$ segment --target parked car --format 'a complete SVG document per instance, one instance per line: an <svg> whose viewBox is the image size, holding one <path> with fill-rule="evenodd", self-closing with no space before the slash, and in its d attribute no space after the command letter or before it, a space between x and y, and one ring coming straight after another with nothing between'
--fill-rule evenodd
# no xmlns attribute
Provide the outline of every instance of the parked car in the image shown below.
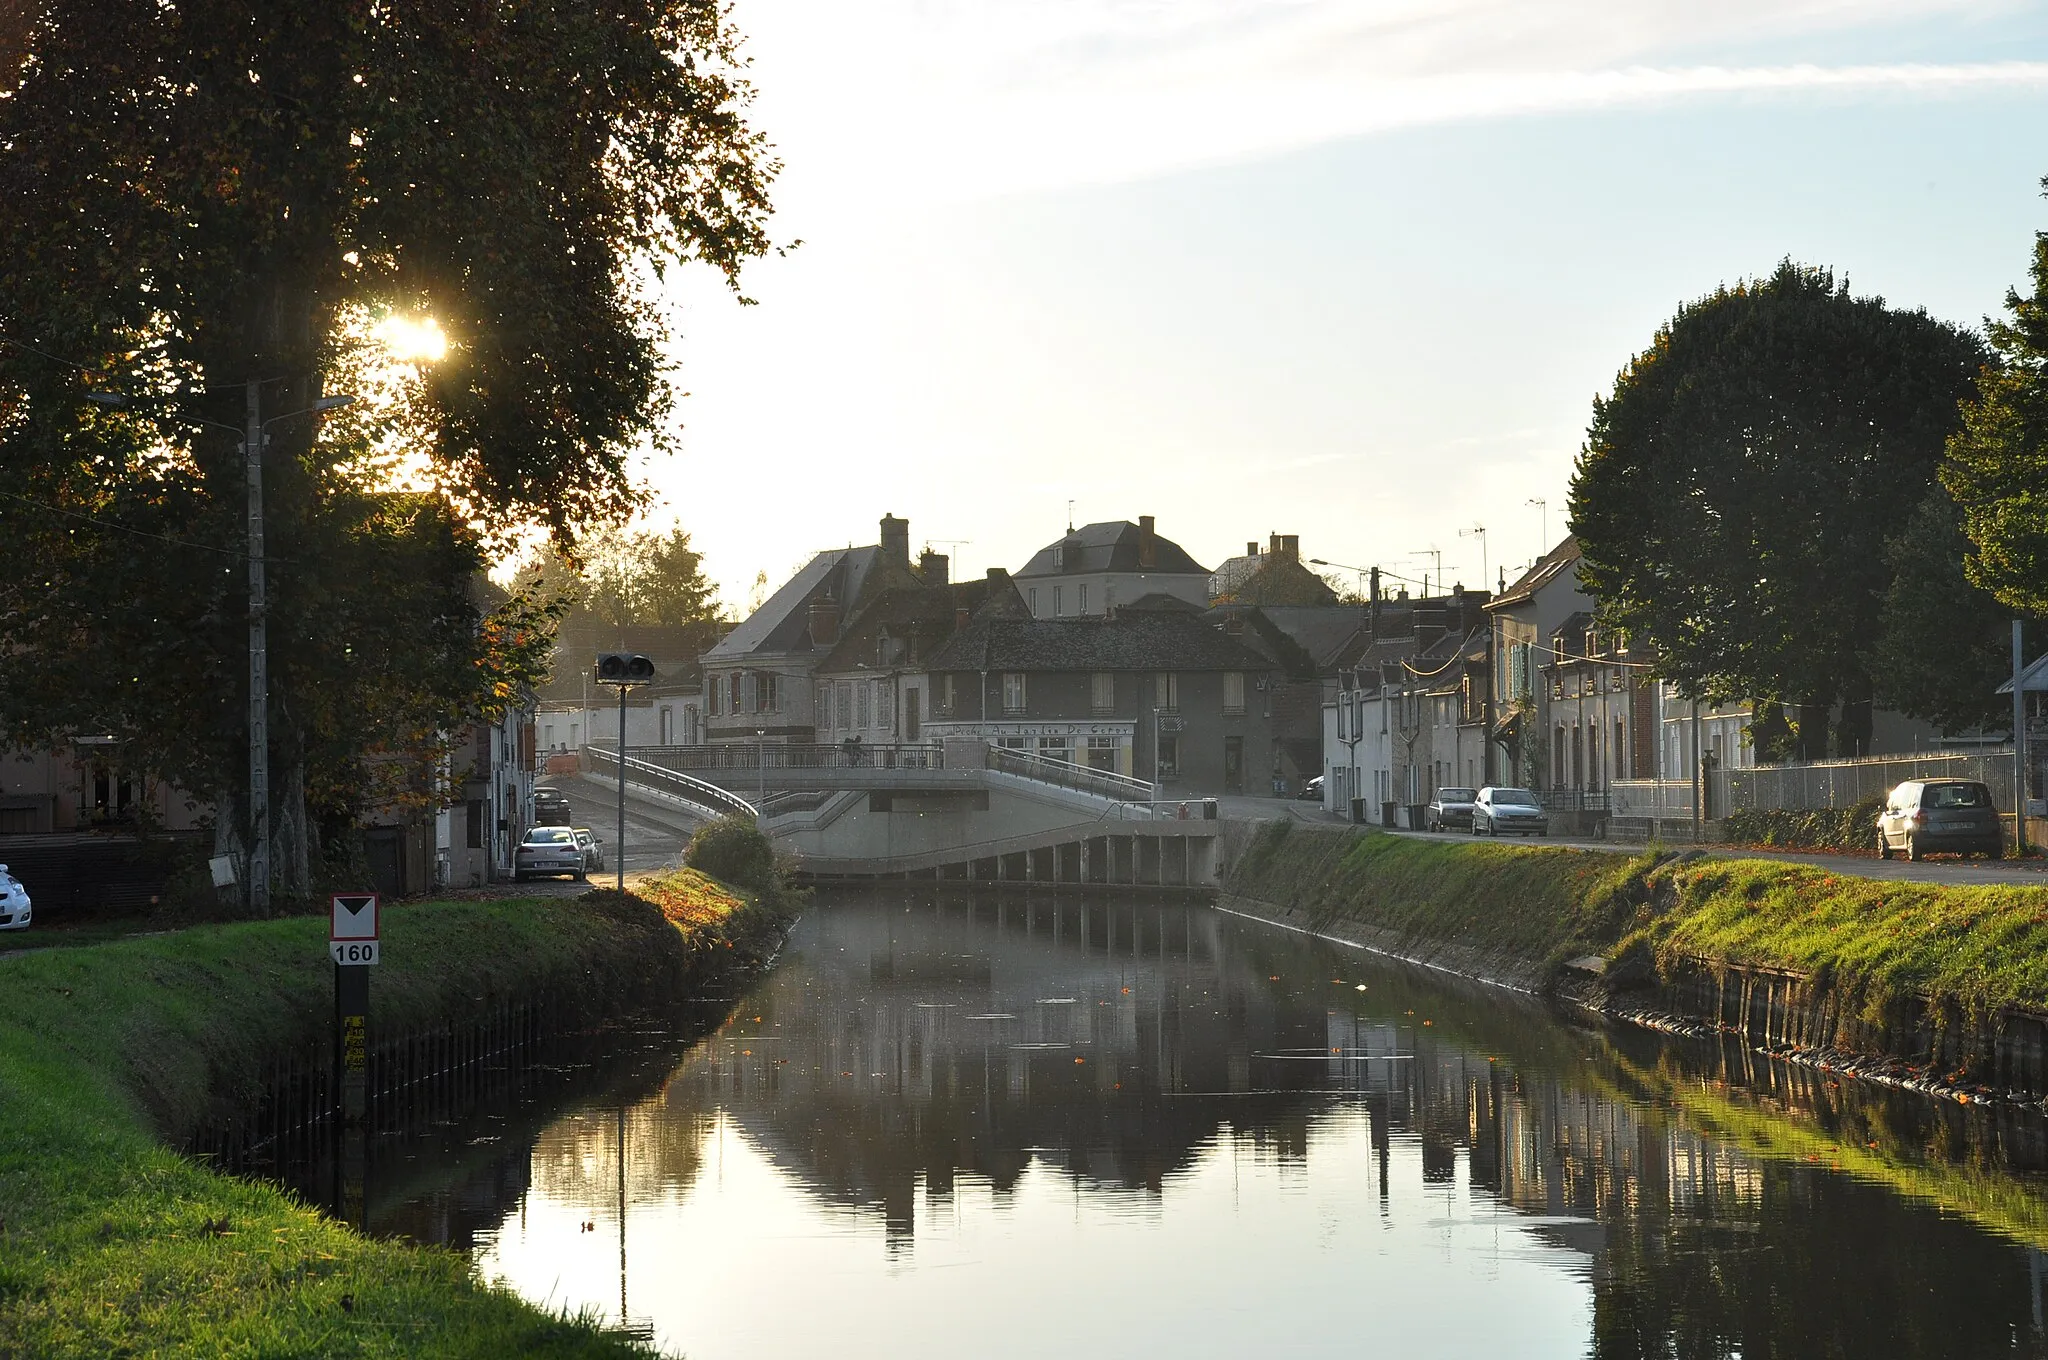
<svg viewBox="0 0 2048 1360"><path fill-rule="evenodd" d="M573 814L567 797L554 787L542 786L535 789L533 795L533 823L538 826L567 826L572 824Z"/></svg>
<svg viewBox="0 0 2048 1360"><path fill-rule="evenodd" d="M1324 785L1324 776L1316 775L1305 781L1295 798L1299 801L1318 802L1322 801Z"/></svg>
<svg viewBox="0 0 2048 1360"><path fill-rule="evenodd" d="M25 929L31 924L32 906L30 897L24 885L10 874L7 865L0 863L0 929Z"/></svg>
<svg viewBox="0 0 2048 1360"><path fill-rule="evenodd" d="M576 839L583 851L586 872L605 870L606 865L602 838L596 836L590 828L573 828Z"/></svg>
<svg viewBox="0 0 2048 1360"><path fill-rule="evenodd" d="M1548 826L1547 814L1532 791L1521 788L1488 786L1479 790L1472 805L1471 834L1523 834L1547 836Z"/></svg>
<svg viewBox="0 0 2048 1360"><path fill-rule="evenodd" d="M1450 827L1471 828L1476 790L1469 788L1440 788L1425 809L1425 829L1437 832Z"/></svg>
<svg viewBox="0 0 2048 1360"><path fill-rule="evenodd" d="M1878 857L1888 860L1895 851L1902 851L1910 861L1918 861L1931 852L1953 851L1965 856L1976 852L1995 858L2004 853L2004 827L1987 784L1966 780L1914 780L1894 787L1877 821Z"/></svg>
<svg viewBox="0 0 2048 1360"><path fill-rule="evenodd" d="M571 826L537 826L529 830L515 852L514 880L521 883L535 876L557 876L568 874L580 881L586 878L584 852Z"/></svg>

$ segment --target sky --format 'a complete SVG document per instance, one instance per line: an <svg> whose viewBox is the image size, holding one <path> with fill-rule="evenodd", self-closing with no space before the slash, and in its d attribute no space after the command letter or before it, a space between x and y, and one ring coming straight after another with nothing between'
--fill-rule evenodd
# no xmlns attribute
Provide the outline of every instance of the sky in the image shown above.
<svg viewBox="0 0 2048 1360"><path fill-rule="evenodd" d="M758 572L775 586L819 549L873 542L883 513L908 518L913 545L953 553L956 576L1018 566L1074 523L1156 516L1159 529L1209 567L1276 532L1299 535L1305 556L1410 576L1478 585L1523 566L1565 533L1567 486L1594 399L1680 304L1789 258L1834 268L1858 292L1976 326L2025 280L2035 230L2048 229L2048 5L1949 0L1615 0L733 0L758 94L751 116L784 161L773 233L801 246L748 267L744 308L705 270L673 283L680 452L645 467L660 500L654 521L688 528L730 605L744 610Z"/></svg>

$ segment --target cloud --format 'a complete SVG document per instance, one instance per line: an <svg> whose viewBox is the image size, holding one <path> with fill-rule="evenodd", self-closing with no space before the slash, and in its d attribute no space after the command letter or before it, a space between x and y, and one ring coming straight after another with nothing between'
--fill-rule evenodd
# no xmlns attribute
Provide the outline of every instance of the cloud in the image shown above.
<svg viewBox="0 0 2048 1360"><path fill-rule="evenodd" d="M1687 56L1706 51L1778 52L1817 35L1838 49L1840 37L1920 21L1995 16L2007 7L1960 0L1723 0L1715 6L1576 0L883 0L852 7L839 0L754 1L738 13L743 28L755 23L762 121L784 146L796 177L831 195L966 198L1124 180L1278 154L1332 140L1433 123L1516 117L1714 97L2048 88L2048 61L1704 64Z"/></svg>

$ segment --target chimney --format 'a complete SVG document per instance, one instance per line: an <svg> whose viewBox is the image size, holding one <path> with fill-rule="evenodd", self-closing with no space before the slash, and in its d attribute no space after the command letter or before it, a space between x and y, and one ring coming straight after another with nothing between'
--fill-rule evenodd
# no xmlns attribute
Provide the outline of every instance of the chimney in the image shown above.
<svg viewBox="0 0 2048 1360"><path fill-rule="evenodd" d="M1157 549L1154 517L1150 515L1141 515L1138 520L1139 537L1138 544L1138 565L1143 569L1157 566Z"/></svg>
<svg viewBox="0 0 2048 1360"><path fill-rule="evenodd" d="M927 548L920 554L919 565L919 573L926 587L942 587L949 584L949 557Z"/></svg>
<svg viewBox="0 0 2048 1360"><path fill-rule="evenodd" d="M1240 636L1244 633L1245 627L1243 614L1233 611L1225 616L1224 623L1224 631L1227 635Z"/></svg>
<svg viewBox="0 0 2048 1360"><path fill-rule="evenodd" d="M840 612L838 602L829 595L813 598L808 607L808 628L813 645L827 647L837 644L839 634Z"/></svg>
<svg viewBox="0 0 2048 1360"><path fill-rule="evenodd" d="M1260 552L1260 547L1256 541L1247 541L1247 547L1246 556L1251 557L1257 557Z"/></svg>
<svg viewBox="0 0 2048 1360"><path fill-rule="evenodd" d="M1413 633L1418 649L1426 649L1444 636L1447 629L1446 605L1441 601L1417 602L1413 614Z"/></svg>
<svg viewBox="0 0 2048 1360"><path fill-rule="evenodd" d="M882 558L907 568L909 561L908 545L909 539L909 521L896 518L891 514L885 514L880 521L880 534L879 541Z"/></svg>
<svg viewBox="0 0 2048 1360"><path fill-rule="evenodd" d="M1280 539L1280 550L1288 560L1299 560L1299 535L1282 535Z"/></svg>

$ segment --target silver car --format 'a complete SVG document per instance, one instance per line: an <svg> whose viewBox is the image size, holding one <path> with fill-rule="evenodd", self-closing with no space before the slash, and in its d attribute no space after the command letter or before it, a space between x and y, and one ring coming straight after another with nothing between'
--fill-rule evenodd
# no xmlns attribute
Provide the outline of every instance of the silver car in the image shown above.
<svg viewBox="0 0 2048 1360"><path fill-rule="evenodd" d="M586 871L602 872L607 868L603 847L604 841L588 828L577 827L573 829L578 843L584 853Z"/></svg>
<svg viewBox="0 0 2048 1360"><path fill-rule="evenodd" d="M1548 825L1547 815L1533 791L1522 788L1489 786L1479 790L1473 802L1471 828L1472 834L1523 834L1547 837Z"/></svg>
<svg viewBox="0 0 2048 1360"><path fill-rule="evenodd" d="M31 900L24 885L9 873L7 864L0 864L0 929L25 929L31 924L32 914Z"/></svg>
<svg viewBox="0 0 2048 1360"><path fill-rule="evenodd" d="M584 851L570 826L545 826L530 829L515 853L514 880L522 883L533 877L569 875L580 881L587 877Z"/></svg>
<svg viewBox="0 0 2048 1360"><path fill-rule="evenodd" d="M1965 856L1977 852L1996 859L2004 852L2004 826L1987 785L1976 781L1947 779L1907 781L1894 788L1877 820L1878 857L1885 859L1902 850L1909 860L1917 861L1930 852L1953 851Z"/></svg>

